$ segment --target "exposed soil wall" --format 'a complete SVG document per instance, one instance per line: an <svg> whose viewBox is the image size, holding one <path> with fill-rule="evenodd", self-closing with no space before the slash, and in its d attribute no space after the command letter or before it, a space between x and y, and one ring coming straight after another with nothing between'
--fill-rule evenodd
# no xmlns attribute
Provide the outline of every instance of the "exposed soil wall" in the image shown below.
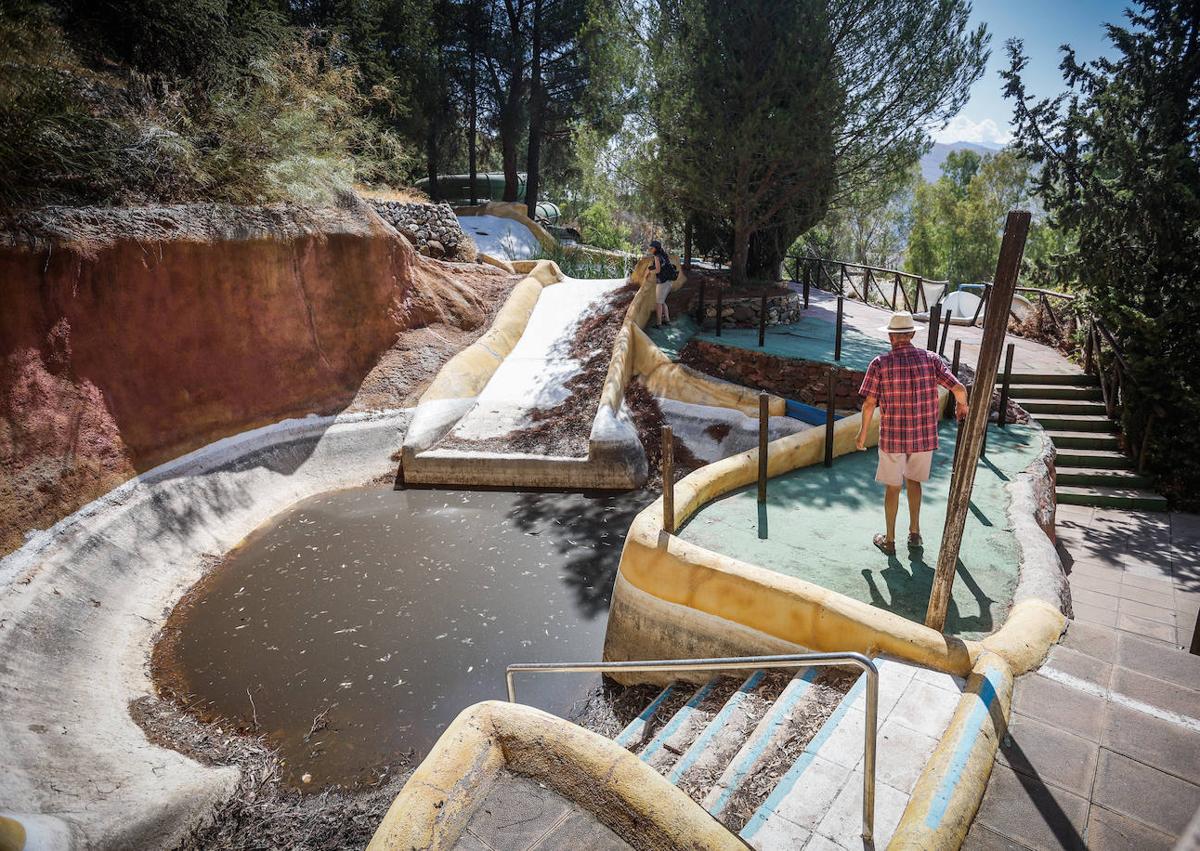
<svg viewBox="0 0 1200 851"><path fill-rule="evenodd" d="M203 205L133 209L51 209L25 215L0 226L0 555L19 546L25 529L45 527L136 473L212 440L284 417L344 409L365 386L366 406L397 401L411 377L393 364L383 377L371 372L404 330L441 322L455 329L484 327L498 289L512 282L497 270L440 263L418 256L410 244L363 203L345 209L237 208Z"/></svg>

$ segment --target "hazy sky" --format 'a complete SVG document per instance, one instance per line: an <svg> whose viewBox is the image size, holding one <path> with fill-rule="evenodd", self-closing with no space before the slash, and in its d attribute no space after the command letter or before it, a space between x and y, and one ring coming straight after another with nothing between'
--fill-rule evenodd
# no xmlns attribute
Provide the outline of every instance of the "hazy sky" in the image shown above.
<svg viewBox="0 0 1200 851"><path fill-rule="evenodd" d="M1002 144L1008 141L1012 114L1011 101L1004 100L998 70L1008 65L1004 44L1011 37L1023 38L1030 61L1026 71L1026 85L1030 93L1039 96L1053 95L1064 89L1058 65L1062 57L1057 48L1064 43L1072 44L1081 60L1112 53L1103 28L1104 22L1127 23L1122 11L1131 4L1125 0L973 0L972 24L985 23L991 35L991 56L984 75L973 87L969 102L949 126L934 135L939 142L966 141Z"/></svg>

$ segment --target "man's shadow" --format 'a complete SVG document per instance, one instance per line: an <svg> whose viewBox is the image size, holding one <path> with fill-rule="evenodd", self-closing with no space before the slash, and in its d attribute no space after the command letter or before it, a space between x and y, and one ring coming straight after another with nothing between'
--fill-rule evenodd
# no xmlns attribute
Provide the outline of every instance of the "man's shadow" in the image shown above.
<svg viewBox="0 0 1200 851"><path fill-rule="evenodd" d="M888 566L879 573L886 585L886 595L879 589L875 571L866 568L861 571L868 588L871 604L919 623L924 623L936 569L925 561L925 548L917 547L888 556ZM952 634L971 633L989 633L993 628L992 605L996 602L985 593L960 559L956 566L956 578L970 591L978 607L978 615L965 615L960 612L957 604L951 595L944 632Z"/></svg>

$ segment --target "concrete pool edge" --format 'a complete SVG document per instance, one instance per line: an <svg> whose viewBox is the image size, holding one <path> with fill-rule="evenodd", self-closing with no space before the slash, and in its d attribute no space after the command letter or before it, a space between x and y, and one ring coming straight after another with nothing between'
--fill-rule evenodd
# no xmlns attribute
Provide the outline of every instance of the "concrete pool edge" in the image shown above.
<svg viewBox="0 0 1200 851"><path fill-rule="evenodd" d="M612 741L540 710L518 704L488 701L466 708L445 732L393 802L368 847L368 851L398 851L411 848L446 849L454 847L470 819L505 768L529 777L582 807L634 847L673 849L745 849L742 843L685 794L638 757Z"/></svg>
<svg viewBox="0 0 1200 851"><path fill-rule="evenodd" d="M395 470L391 456L412 411L406 409L339 416L292 419L224 439L140 475L44 531L0 561L0 657L5 660L5 683L0 695L0 752L6 753L6 772L0 774L0 794L6 816L45 832L53 821L74 847L169 847L204 819L212 807L232 794L240 775L236 767L209 767L150 742L128 713L129 702L154 692L147 669L151 643L175 602L204 574L206 564L235 547L246 535L299 500L326 491L363 484Z"/></svg>

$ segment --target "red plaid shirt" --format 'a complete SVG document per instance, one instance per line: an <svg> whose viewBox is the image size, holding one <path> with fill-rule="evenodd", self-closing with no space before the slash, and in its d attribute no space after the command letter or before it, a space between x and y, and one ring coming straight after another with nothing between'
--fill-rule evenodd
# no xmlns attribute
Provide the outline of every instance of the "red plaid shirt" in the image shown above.
<svg viewBox="0 0 1200 851"><path fill-rule="evenodd" d="M860 395L874 397L878 403L881 417L879 446L882 451L892 453L910 453L936 450L938 446L937 427L940 413L937 401L937 385L950 389L959 383L942 358L935 353L906 344L873 359L859 391Z"/></svg>

